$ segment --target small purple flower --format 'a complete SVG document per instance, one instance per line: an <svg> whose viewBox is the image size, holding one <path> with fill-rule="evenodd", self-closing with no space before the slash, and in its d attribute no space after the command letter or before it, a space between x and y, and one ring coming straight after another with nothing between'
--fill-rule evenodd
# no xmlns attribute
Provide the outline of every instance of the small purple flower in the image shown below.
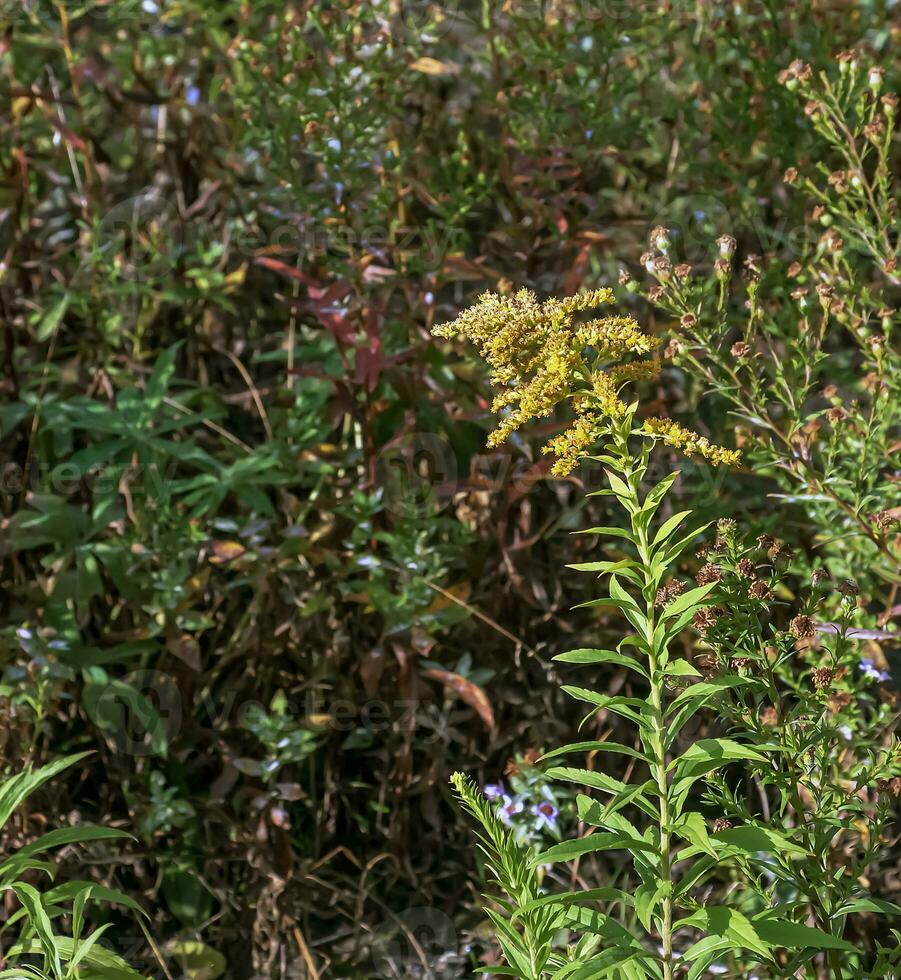
<svg viewBox="0 0 901 980"><path fill-rule="evenodd" d="M502 799L502 803L498 810L498 814L500 818L505 824L510 825L514 816L522 812L524 808L523 800L517 797L513 798L503 794Z"/></svg>
<svg viewBox="0 0 901 980"><path fill-rule="evenodd" d="M869 678L883 682L891 681L891 676L888 672L878 669L872 660L864 658L860 662L860 666L863 673Z"/></svg>
<svg viewBox="0 0 901 980"><path fill-rule="evenodd" d="M532 806L531 811L536 818L535 825L536 830L540 830L544 828L551 830L556 830L556 822L558 814L558 808L549 800L545 800Z"/></svg>
<svg viewBox="0 0 901 980"><path fill-rule="evenodd" d="M502 783L496 784L489 784L485 786L483 790L484 794L488 799L493 801L501 798L504 794L504 788Z"/></svg>
<svg viewBox="0 0 901 980"><path fill-rule="evenodd" d="M200 88L194 85L190 85L186 90L185 95L186 101L188 105L195 106L200 102L201 94Z"/></svg>

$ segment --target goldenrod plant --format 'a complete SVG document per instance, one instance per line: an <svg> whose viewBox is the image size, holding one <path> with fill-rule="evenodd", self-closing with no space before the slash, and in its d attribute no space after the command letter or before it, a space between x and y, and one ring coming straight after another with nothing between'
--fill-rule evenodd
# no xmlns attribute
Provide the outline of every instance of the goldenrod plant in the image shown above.
<svg viewBox="0 0 901 980"><path fill-rule="evenodd" d="M720 583L719 575L702 576L694 588L671 576L685 551L707 527L685 530L690 511L659 514L677 471L650 485L646 477L655 443L668 443L714 464L737 464L737 451L720 447L667 419L638 420L638 403L621 399L623 385L653 375L657 365L623 359L653 350L654 344L631 319L612 315L582 325L574 317L611 298L604 290L540 304L529 292L508 299L490 295L451 324L436 328L443 337L459 334L478 343L503 391L494 407L506 413L492 438L495 443L532 418L548 415L560 402L571 401L576 419L545 448L557 456L556 473L567 474L581 457L602 463L608 487L593 492L613 498L627 517L625 525L590 528L585 532L616 542L616 552L606 559L570 566L600 576L605 594L584 604L620 613L630 629L610 650L581 648L557 655L556 661L590 668L613 665L632 674L630 693L610 694L594 686L567 685L563 690L589 708L583 726L601 712L631 724L637 737L630 744L605 737L569 744L545 754L545 759L570 758L571 765L554 765L547 776L575 786L582 834L535 854L524 852L486 800L462 773L452 783L467 809L483 826L481 841L495 884L504 894L489 909L505 965L487 968L494 974L535 980L615 977L698 980L710 969L731 969L733 976L790 976L827 950L832 963L854 954L855 948L841 933L848 916L868 908L893 911L861 896L856 886L844 896L840 911L824 905L813 922L793 875L794 861L815 861L815 840L805 836L800 843L771 823L743 810L745 823L734 826L724 815L711 820L700 805L703 792L720 800L737 773L759 773L791 764L782 758L791 746L752 736L738 725L712 726L710 737L691 737L703 710L736 703L735 693L752 684L741 663L707 674L680 653L690 628L702 633L715 619L709 595ZM605 881L547 895L542 869L613 850L627 852L632 864L632 879L612 888ZM619 779L611 774L611 756L625 756L632 779ZM789 892L761 883L765 875L773 882L789 881ZM788 870L780 878L760 855ZM781 807L802 806L787 793ZM887 761L873 769L886 776L891 769ZM842 916L833 923L826 908ZM723 891L723 878L735 880Z"/></svg>

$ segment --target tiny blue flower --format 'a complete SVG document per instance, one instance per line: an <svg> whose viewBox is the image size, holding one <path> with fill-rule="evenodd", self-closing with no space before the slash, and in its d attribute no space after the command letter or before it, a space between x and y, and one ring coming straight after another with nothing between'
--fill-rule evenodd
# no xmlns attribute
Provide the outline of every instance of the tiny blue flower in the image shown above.
<svg viewBox="0 0 901 980"><path fill-rule="evenodd" d="M496 800L501 798L504 794L504 788L502 783L498 783L496 784L488 784L485 786L483 791L485 796L490 800Z"/></svg>
<svg viewBox="0 0 901 980"><path fill-rule="evenodd" d="M888 672L878 669L872 660L864 658L860 662L861 669L866 676L872 679L887 683L892 677Z"/></svg>
<svg viewBox="0 0 901 980"><path fill-rule="evenodd" d="M186 100L189 105L193 106L199 103L201 94L200 89L196 86L192 85L187 88L185 95Z"/></svg>
<svg viewBox="0 0 901 980"><path fill-rule="evenodd" d="M502 821L506 824L511 825L513 816L522 812L524 808L523 802L519 797L513 798L503 794L502 799L502 804L499 809L498 813Z"/></svg>
<svg viewBox="0 0 901 980"><path fill-rule="evenodd" d="M535 825L536 831L545 828L552 830L556 830L556 822L559 811L555 805L548 800L546 800L532 806L531 811L536 818Z"/></svg>

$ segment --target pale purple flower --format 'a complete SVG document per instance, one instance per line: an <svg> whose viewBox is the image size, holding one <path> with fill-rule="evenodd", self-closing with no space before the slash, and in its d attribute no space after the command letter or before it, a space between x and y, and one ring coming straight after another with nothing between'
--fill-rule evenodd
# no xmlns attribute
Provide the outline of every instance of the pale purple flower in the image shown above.
<svg viewBox="0 0 901 980"><path fill-rule="evenodd" d="M501 820L506 824L510 825L514 816L522 812L524 808L523 800L518 797L511 798L505 794L502 797L502 803L498 810L498 814Z"/></svg>
<svg viewBox="0 0 901 980"><path fill-rule="evenodd" d="M495 784L489 784L485 786L483 792L488 799L493 801L501 798L504 794L504 788L502 783Z"/></svg>
<svg viewBox="0 0 901 980"><path fill-rule="evenodd" d="M557 807L549 800L545 800L532 806L531 811L536 818L535 825L536 829L539 830L546 828L550 830L556 830L556 820L559 812Z"/></svg>
<svg viewBox="0 0 901 980"><path fill-rule="evenodd" d="M861 669L866 676L872 679L884 682L891 680L891 676L888 672L878 669L872 660L864 658L860 662Z"/></svg>

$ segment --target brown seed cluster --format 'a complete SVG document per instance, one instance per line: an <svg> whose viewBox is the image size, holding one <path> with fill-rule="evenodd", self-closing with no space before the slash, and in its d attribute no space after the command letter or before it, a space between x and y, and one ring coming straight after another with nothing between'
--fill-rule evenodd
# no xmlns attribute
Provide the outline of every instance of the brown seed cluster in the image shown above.
<svg viewBox="0 0 901 980"><path fill-rule="evenodd" d="M792 619L789 625L789 633L799 639L808 639L816 636L816 628L813 620L807 614L799 614Z"/></svg>
<svg viewBox="0 0 901 980"><path fill-rule="evenodd" d="M658 589L655 598L655 606L660 607L664 607L684 592L685 588L685 584L680 581L676 580L665 585Z"/></svg>
<svg viewBox="0 0 901 980"><path fill-rule="evenodd" d="M699 569L695 577L697 584L701 586L720 581L722 578L722 570L720 566L713 564L706 564Z"/></svg>
<svg viewBox="0 0 901 980"><path fill-rule="evenodd" d="M705 607L696 611L693 617L693 626L702 633L715 626L718 620L717 610L713 607Z"/></svg>
<svg viewBox="0 0 901 980"><path fill-rule="evenodd" d="M744 578L753 578L755 574L756 568L754 562L750 559L746 557L741 559L740 559L736 565L736 570L737 574Z"/></svg>
<svg viewBox="0 0 901 980"><path fill-rule="evenodd" d="M811 675L811 681L815 689L820 690L824 690L830 687L834 678L834 672L831 668L823 666L814 670Z"/></svg>

